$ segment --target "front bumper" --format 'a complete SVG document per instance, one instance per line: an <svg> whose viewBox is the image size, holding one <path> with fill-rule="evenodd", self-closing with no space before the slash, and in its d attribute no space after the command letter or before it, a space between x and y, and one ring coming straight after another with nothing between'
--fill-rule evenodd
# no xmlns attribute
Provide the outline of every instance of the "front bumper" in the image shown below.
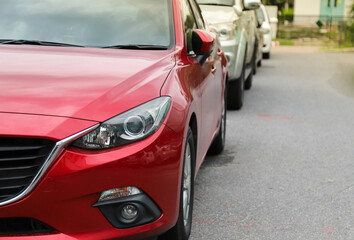
<svg viewBox="0 0 354 240"><path fill-rule="evenodd" d="M0 218L28 217L39 220L53 228L54 232L48 234L36 235L36 239L109 239L113 238L130 239L138 239L156 235L166 231L174 225L178 216L181 160L183 153L184 139L166 126L162 126L156 133L144 140L112 150L90 151L69 147L58 157L45 176L29 195L21 200L6 206L0 207ZM114 228L97 207L93 207L104 190L125 186L134 186L142 190L158 207L162 213L155 221L139 226L124 229ZM1 236L5 239L27 239L34 237L30 235Z"/></svg>

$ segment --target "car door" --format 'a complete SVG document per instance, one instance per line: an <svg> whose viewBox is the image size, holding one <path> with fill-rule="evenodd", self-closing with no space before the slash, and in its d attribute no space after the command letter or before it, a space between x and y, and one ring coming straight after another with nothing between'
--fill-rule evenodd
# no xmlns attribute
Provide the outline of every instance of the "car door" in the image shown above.
<svg viewBox="0 0 354 240"><path fill-rule="evenodd" d="M190 82L196 83L196 91L198 95L199 116L197 116L199 128L198 135L198 144L199 146L197 154L205 154L208 149L214 134L217 129L221 111L222 93L223 95L222 86L222 72L220 52L216 47L211 55L202 66L193 56L193 52L189 52L189 57L188 57L190 64L188 77ZM188 52L191 48L191 41L189 40L191 31L197 29L205 29L205 25L199 9L194 0L182 0L183 4L185 32Z"/></svg>
<svg viewBox="0 0 354 240"><path fill-rule="evenodd" d="M211 72L209 81L207 81L203 87L202 94L202 108L203 116L205 117L202 126L205 131L205 137L207 141L205 147L208 148L212 139L213 135L219 124L220 119L221 105L223 94L222 85L223 87L222 60L221 55L222 51L218 41L217 42L213 52L209 58L207 59L208 69ZM195 0L190 0L190 1L199 29L206 29L206 28L200 9Z"/></svg>

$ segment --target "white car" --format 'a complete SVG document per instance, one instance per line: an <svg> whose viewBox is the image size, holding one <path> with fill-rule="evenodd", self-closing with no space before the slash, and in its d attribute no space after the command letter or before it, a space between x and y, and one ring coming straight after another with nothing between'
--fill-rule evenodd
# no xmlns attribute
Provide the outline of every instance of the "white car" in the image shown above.
<svg viewBox="0 0 354 240"><path fill-rule="evenodd" d="M277 18L269 18L269 16L265 7L262 3L260 6L260 8L256 9L256 13L259 19L263 22L261 26L261 27L263 34L263 57L264 59L268 59L270 58L271 46L272 42L271 23L276 23L278 22Z"/></svg>

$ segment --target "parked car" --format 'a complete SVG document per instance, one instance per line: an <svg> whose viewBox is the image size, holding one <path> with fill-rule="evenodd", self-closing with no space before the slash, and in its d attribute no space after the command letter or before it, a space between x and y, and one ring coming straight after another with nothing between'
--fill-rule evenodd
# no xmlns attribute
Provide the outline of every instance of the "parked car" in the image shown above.
<svg viewBox="0 0 354 240"><path fill-rule="evenodd" d="M262 3L260 7L256 11L256 13L258 17L262 23L261 27L263 34L263 58L265 59L269 59L270 57L271 48L272 40L272 35L271 24L273 24L277 23L277 18L269 18L267 11L264 5Z"/></svg>
<svg viewBox="0 0 354 240"><path fill-rule="evenodd" d="M259 19L256 13L256 11L253 11L254 15L256 19L255 23L256 27L255 25L256 34L255 32L256 40L256 51L255 49L256 55L256 60L253 64L258 65L253 67L253 71L254 75L255 75L257 71L257 67L261 67L262 66L263 50L263 29L261 28L262 24L262 23L261 19Z"/></svg>
<svg viewBox="0 0 354 240"><path fill-rule="evenodd" d="M225 93L227 62L214 33L206 27L198 6L194 0L149 0L105 0L95 1L43 0L34 2L25 0L0 0L0 65L0 237L54 239L139 239L162 234L161 238L187 240L191 230L192 218L194 179L207 152L219 153L224 149L226 122L226 102Z"/></svg>
<svg viewBox="0 0 354 240"><path fill-rule="evenodd" d="M250 89L252 85L253 76L252 72L256 65L257 40L256 37L256 22L257 20L253 11L250 11L259 8L260 0L197 0L202 10L203 14L210 26L212 28L218 33L222 47L228 60L228 107L232 109L242 109L244 98L244 89Z"/></svg>

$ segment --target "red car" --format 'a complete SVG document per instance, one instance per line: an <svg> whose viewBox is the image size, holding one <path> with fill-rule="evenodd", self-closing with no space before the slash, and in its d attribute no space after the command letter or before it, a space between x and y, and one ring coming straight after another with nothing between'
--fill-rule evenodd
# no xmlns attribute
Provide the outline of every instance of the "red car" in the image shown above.
<svg viewBox="0 0 354 240"><path fill-rule="evenodd" d="M226 61L214 34L209 31L194 0L96 0L39 0L34 2L25 0L0 0L0 238L17 239L98 239L140 239L159 235L163 239L188 239L191 230L194 180L207 152L219 153L224 149L226 113L225 108Z"/></svg>

